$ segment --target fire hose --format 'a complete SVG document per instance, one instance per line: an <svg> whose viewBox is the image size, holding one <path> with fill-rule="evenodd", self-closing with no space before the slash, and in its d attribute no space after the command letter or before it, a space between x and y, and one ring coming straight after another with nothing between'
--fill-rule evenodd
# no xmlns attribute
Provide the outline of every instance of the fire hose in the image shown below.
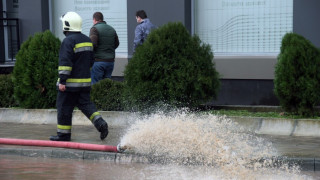
<svg viewBox="0 0 320 180"><path fill-rule="evenodd" d="M14 145L33 146L55 147L64 148L78 149L87 150L97 151L114 152L123 152L125 149L119 145L118 146L102 145L94 144L80 143L74 142L58 141L38 140L15 139L7 138L0 138L0 144Z"/></svg>

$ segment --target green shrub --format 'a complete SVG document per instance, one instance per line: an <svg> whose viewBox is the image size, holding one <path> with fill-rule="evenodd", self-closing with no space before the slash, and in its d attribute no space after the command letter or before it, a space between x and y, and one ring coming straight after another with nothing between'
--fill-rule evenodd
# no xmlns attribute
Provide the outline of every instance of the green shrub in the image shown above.
<svg viewBox="0 0 320 180"><path fill-rule="evenodd" d="M0 75L0 93L1 91L0 98L0 107L13 107L18 105L15 102L13 95L14 90L13 85L11 78L11 74L7 74L9 75Z"/></svg>
<svg viewBox="0 0 320 180"><path fill-rule="evenodd" d="M56 84L58 76L58 61L60 44L61 44L60 40L53 35L49 30L42 33L37 33L32 37L30 36L22 45L16 57L16 61L13 73L14 92L14 96L20 107L27 108L50 108L55 107L56 95L57 93L56 88Z"/></svg>
<svg viewBox="0 0 320 180"><path fill-rule="evenodd" d="M216 97L220 84L218 72L215 69L215 65L213 62L213 54L209 45L203 44L197 36L191 36L182 23L169 23L151 32L145 42L137 48L135 53L125 69L124 76L126 84L125 89L125 93L127 100L139 110L143 110L163 103L175 107L186 107L193 108Z"/></svg>
<svg viewBox="0 0 320 180"><path fill-rule="evenodd" d="M91 95L91 99L95 104L97 108L97 109L107 111L119 111L123 110L123 102L122 104L123 99L122 95L124 86L122 82L119 82L108 79L103 79L97 83L92 86Z"/></svg>
<svg viewBox="0 0 320 180"><path fill-rule="evenodd" d="M314 116L314 107L319 103L320 97L320 61L319 50L315 47L310 42L300 35L293 33L289 33L284 36L282 42L281 51L278 57L278 61L275 68L275 77L274 81L275 89L275 93L279 100L282 107L285 111L303 116Z"/></svg>

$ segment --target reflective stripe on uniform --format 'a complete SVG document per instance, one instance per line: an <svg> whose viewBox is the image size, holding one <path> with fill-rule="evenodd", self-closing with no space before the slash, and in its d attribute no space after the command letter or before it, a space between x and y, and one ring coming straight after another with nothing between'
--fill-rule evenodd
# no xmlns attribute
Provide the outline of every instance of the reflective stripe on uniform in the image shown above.
<svg viewBox="0 0 320 180"><path fill-rule="evenodd" d="M72 67L68 66L60 66L59 65L58 70L66 70L71 71L72 69Z"/></svg>
<svg viewBox="0 0 320 180"><path fill-rule="evenodd" d="M91 83L91 78L80 79L76 79L70 78L69 80L68 78L66 82L75 83Z"/></svg>
<svg viewBox="0 0 320 180"><path fill-rule="evenodd" d="M64 133L71 133L71 130L72 126L70 125L57 125L57 132Z"/></svg>
<svg viewBox="0 0 320 180"><path fill-rule="evenodd" d="M69 130L57 129L57 132L67 134L71 133L71 130Z"/></svg>
<svg viewBox="0 0 320 180"><path fill-rule="evenodd" d="M93 113L90 117L90 119L92 122L93 123L98 119L102 117L99 112L97 112Z"/></svg>
<svg viewBox="0 0 320 180"><path fill-rule="evenodd" d="M57 125L58 130L59 129L63 129L66 130L71 129L72 126L70 125Z"/></svg>
<svg viewBox="0 0 320 180"><path fill-rule="evenodd" d="M93 44L90 42L86 42L84 43L80 43L75 45L74 50L75 53L85 51L93 51Z"/></svg>
<svg viewBox="0 0 320 180"><path fill-rule="evenodd" d="M91 85L91 78L79 79L75 79L69 78L71 79L67 79L66 82L66 86L69 87L90 87ZM60 79L60 77L57 82L57 86L59 85Z"/></svg>
<svg viewBox="0 0 320 180"><path fill-rule="evenodd" d="M69 87L90 87L91 85L91 83L68 83L67 81L66 86Z"/></svg>
<svg viewBox="0 0 320 180"><path fill-rule="evenodd" d="M59 74L61 74L70 75L72 70L72 67L68 66L59 66L58 68Z"/></svg>

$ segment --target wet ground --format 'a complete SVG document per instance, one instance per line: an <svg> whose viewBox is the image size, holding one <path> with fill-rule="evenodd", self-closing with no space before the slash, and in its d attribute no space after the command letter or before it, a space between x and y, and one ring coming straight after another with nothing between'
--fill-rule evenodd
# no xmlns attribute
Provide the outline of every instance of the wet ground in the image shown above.
<svg viewBox="0 0 320 180"><path fill-rule="evenodd" d="M212 167L194 166L160 165L162 164L131 163L75 159L67 159L43 157L31 157L12 155L8 155L0 154L0 179L24 179L28 180L35 179L223 179L224 174L218 169ZM258 135L270 141L278 152L279 156L285 156L305 158L320 158L320 139L315 137L272 136L270 135ZM27 124L5 123L0 123L1 128L0 133L0 138L12 138L27 139L48 140L49 136L56 134L56 125L43 125ZM109 135L104 142L99 139L99 134L93 126L73 126L72 131L72 142L111 145L115 146L120 143L121 138L126 134L126 127L110 127ZM268 170L262 174L263 179L320 179L320 171L303 171L296 176L296 174L291 174L287 172L283 175L275 175L272 170ZM0 147L8 148L14 148L19 146L4 145L0 145ZM50 147L33 147L36 148L50 149ZM246 169L244 176L248 173Z"/></svg>
<svg viewBox="0 0 320 180"><path fill-rule="evenodd" d="M49 140L49 135L56 135L56 125L47 125L27 124L5 123L0 123L1 129L0 134L0 138L9 138L28 139L45 140ZM103 141L100 140L100 133L96 130L94 126L81 126L77 125L72 127L72 133L71 140L74 142L98 144L117 145L120 141L121 136L125 133L125 129L120 127L109 127L109 133L107 138Z"/></svg>
<svg viewBox="0 0 320 180"><path fill-rule="evenodd" d="M284 136L278 136L264 135L261 137L263 137L270 140L273 144L273 145L278 151L282 156L296 157L315 158L320 158L320 138L316 137L304 137Z"/></svg>
<svg viewBox="0 0 320 180"><path fill-rule="evenodd" d="M258 135L271 141L274 147L278 150L279 156L299 157L310 158L320 158L320 138L316 137L304 137L284 136ZM49 136L56 134L56 125L44 125L26 124L4 123L0 123L1 128L0 133L0 138L12 138L27 139L48 140ZM93 126L72 126L72 141L75 142L98 144L111 145L115 146L120 143L121 138L126 133L126 128L122 127L109 127L109 134L107 138L102 142L99 138L99 134Z"/></svg>
<svg viewBox="0 0 320 180"><path fill-rule="evenodd" d="M23 180L46 179L46 180L53 179L75 179L80 180L88 179L101 180L106 179L110 180L117 179L164 179L183 179L187 180L196 179L222 179L216 173L214 168L182 166L150 164L132 163L122 163L106 162L87 160L79 160L61 159L36 157L31 157L7 155L0 155L0 176L2 180L10 180L14 179L18 180L23 179ZM320 171L303 171L299 173L298 179L314 179L315 180L320 179ZM285 177L274 175L266 178L260 177L263 179L297 179L289 174Z"/></svg>

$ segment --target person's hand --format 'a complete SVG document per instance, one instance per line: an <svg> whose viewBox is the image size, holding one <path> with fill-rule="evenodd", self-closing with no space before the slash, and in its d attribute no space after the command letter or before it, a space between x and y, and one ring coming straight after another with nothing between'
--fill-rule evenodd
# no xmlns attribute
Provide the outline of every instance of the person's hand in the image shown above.
<svg viewBox="0 0 320 180"><path fill-rule="evenodd" d="M63 92L64 91L66 90L66 86L62 84L59 84L59 90Z"/></svg>

